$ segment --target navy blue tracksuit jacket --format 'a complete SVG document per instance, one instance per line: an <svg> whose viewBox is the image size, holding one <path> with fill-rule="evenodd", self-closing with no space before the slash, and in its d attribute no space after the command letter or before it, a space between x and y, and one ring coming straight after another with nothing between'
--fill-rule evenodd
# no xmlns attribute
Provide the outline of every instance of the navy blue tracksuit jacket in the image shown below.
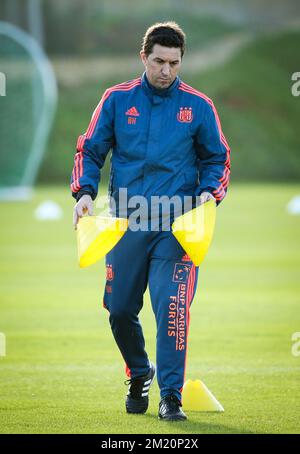
<svg viewBox="0 0 300 454"><path fill-rule="evenodd" d="M94 201L97 195L101 169L108 153L112 149L109 192L118 204L119 188L126 188L129 197L138 195L150 200L151 196L196 196L207 190L215 197L217 205L224 199L228 188L230 171L230 150L222 131L218 115L213 102L207 96L181 81L178 76L167 89L157 89L150 84L145 73L141 77L119 84L107 89L95 110L86 133L78 138L71 183L72 196L78 200L84 194L90 194ZM117 245L106 257L107 276L103 303L110 313L110 323L114 337L126 363L128 374L134 377L146 374L149 369L149 361L145 348L145 342L138 316L143 304L143 295L148 285L157 327L156 349L157 375L161 396L173 393L180 399L185 376L185 371L190 308L195 293L198 277L198 271L170 231L133 231L129 229Z"/></svg>

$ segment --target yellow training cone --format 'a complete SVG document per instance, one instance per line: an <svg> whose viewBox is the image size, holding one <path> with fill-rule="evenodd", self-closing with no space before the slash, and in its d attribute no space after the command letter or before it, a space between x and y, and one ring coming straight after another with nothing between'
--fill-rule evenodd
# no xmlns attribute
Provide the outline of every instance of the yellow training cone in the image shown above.
<svg viewBox="0 0 300 454"><path fill-rule="evenodd" d="M128 227L128 219L110 217L96 216L85 216L80 219L77 228L77 241L79 261L80 267L86 267L94 263L103 257L115 246L125 233Z"/></svg>
<svg viewBox="0 0 300 454"><path fill-rule="evenodd" d="M183 409L189 411L215 412L223 412L224 408L217 400L201 380L187 380L184 385L182 395L182 401Z"/></svg>
<svg viewBox="0 0 300 454"><path fill-rule="evenodd" d="M185 251L196 266L200 265L208 251L213 235L215 225L216 213L216 206L215 201L211 200L178 217L172 225L172 232Z"/></svg>

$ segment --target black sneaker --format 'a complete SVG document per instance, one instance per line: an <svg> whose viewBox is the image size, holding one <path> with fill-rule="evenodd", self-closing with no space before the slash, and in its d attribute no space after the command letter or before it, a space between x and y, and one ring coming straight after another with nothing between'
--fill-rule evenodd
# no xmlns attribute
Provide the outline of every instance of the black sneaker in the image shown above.
<svg viewBox="0 0 300 454"><path fill-rule="evenodd" d="M127 395L126 402L126 409L127 413L142 414L146 412L148 408L149 400L148 395L150 387L154 379L155 375L155 367L151 362L150 370L148 374L144 376L138 377L125 381L125 384L130 385Z"/></svg>
<svg viewBox="0 0 300 454"><path fill-rule="evenodd" d="M186 420L187 418L183 411L181 409L181 404L179 400L175 395L171 394L165 397L160 401L159 408L159 419L161 419L169 421L179 421Z"/></svg>

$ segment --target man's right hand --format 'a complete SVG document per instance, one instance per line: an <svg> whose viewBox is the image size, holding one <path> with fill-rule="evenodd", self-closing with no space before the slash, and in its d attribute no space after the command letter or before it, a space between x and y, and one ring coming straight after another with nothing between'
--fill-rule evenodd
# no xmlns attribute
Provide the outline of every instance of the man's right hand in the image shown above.
<svg viewBox="0 0 300 454"><path fill-rule="evenodd" d="M74 228L76 231L79 218L83 217L87 212L89 216L93 215L93 201L90 195L86 194L84 194L76 204L74 207L73 214L73 222Z"/></svg>

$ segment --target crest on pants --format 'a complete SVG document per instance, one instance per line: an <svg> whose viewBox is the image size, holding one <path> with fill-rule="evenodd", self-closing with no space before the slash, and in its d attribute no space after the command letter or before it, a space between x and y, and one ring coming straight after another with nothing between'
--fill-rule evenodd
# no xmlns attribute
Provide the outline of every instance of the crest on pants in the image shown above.
<svg viewBox="0 0 300 454"><path fill-rule="evenodd" d="M112 281L114 277L114 273L112 267L113 266L108 264L106 267L106 280L108 281Z"/></svg>
<svg viewBox="0 0 300 454"><path fill-rule="evenodd" d="M184 283L188 282L187 281L190 269L190 265L188 265L180 263L176 263L174 269L173 278L173 282Z"/></svg>

